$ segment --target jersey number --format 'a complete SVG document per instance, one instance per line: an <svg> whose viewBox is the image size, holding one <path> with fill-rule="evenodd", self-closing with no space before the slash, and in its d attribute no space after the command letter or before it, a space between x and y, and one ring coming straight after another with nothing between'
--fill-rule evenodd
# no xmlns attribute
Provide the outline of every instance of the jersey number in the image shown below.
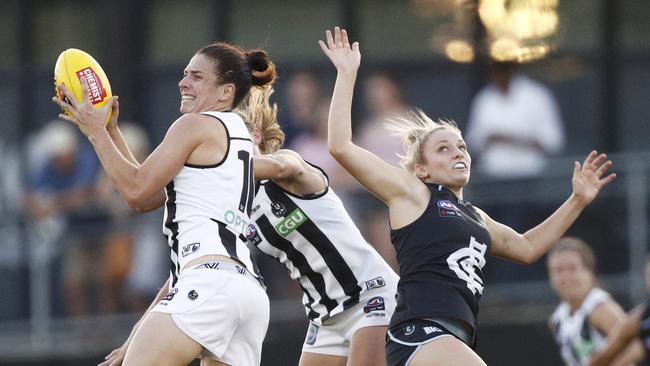
<svg viewBox="0 0 650 366"><path fill-rule="evenodd" d="M239 211L248 215L249 215L252 207L252 201L254 189L253 173L251 161L249 152L241 149L238 153L238 157L243 163L243 185L239 203Z"/></svg>

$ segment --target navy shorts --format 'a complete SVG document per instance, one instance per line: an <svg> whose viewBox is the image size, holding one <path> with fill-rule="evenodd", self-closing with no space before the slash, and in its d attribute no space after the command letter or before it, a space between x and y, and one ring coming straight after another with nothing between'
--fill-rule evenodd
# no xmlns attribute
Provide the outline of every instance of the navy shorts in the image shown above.
<svg viewBox="0 0 650 366"><path fill-rule="evenodd" d="M387 333L386 356L388 366L407 366L421 346L434 340L441 337L452 336L462 341L464 340L439 322L427 319L413 319L401 323L390 328Z"/></svg>

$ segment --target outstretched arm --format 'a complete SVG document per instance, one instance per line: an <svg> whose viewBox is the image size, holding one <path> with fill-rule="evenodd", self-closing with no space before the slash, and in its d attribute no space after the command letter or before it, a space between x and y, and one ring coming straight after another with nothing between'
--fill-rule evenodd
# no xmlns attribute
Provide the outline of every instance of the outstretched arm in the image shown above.
<svg viewBox="0 0 650 366"><path fill-rule="evenodd" d="M330 30L326 31L326 42L319 41L320 47L337 69L337 77L330 107L328 122L328 148L333 157L368 190L388 204L394 199L414 191L412 187L416 184L421 184L418 179L403 169L392 166L370 152L352 143L351 118L351 110L354 88L361 57L358 41L350 45L346 30L336 27L333 36Z"/></svg>
<svg viewBox="0 0 650 366"><path fill-rule="evenodd" d="M550 216L543 222L523 234L519 234L509 227L493 220L483 212L482 215L485 219L492 238L492 245L491 254L520 263L532 263L549 251L575 221L584 208L593 201L603 187L613 181L617 177L614 173L604 176L608 169L612 166L612 162L608 160L605 154L598 155L597 151L592 151L582 164L575 162L572 181L573 191L569 198Z"/></svg>

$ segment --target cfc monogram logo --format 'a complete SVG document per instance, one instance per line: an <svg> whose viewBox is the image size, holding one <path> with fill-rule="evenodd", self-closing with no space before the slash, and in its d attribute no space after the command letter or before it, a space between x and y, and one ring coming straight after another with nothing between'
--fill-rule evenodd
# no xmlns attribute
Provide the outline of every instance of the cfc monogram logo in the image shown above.
<svg viewBox="0 0 650 366"><path fill-rule="evenodd" d="M447 263L450 269L461 279L467 282L467 287L475 294L482 294L483 288L483 280L477 272L481 270L485 264L485 254L487 249L487 245L480 243L473 237L471 237L469 247L460 249L456 251L447 258Z"/></svg>

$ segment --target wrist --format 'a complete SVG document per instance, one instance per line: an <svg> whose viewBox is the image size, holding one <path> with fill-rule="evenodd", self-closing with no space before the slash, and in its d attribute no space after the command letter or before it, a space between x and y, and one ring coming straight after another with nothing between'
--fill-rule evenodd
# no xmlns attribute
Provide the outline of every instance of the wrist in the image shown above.
<svg viewBox="0 0 650 366"><path fill-rule="evenodd" d="M569 198L569 202L570 202L577 208L581 210L585 208L589 203L588 201L582 198L574 193L572 193Z"/></svg>

